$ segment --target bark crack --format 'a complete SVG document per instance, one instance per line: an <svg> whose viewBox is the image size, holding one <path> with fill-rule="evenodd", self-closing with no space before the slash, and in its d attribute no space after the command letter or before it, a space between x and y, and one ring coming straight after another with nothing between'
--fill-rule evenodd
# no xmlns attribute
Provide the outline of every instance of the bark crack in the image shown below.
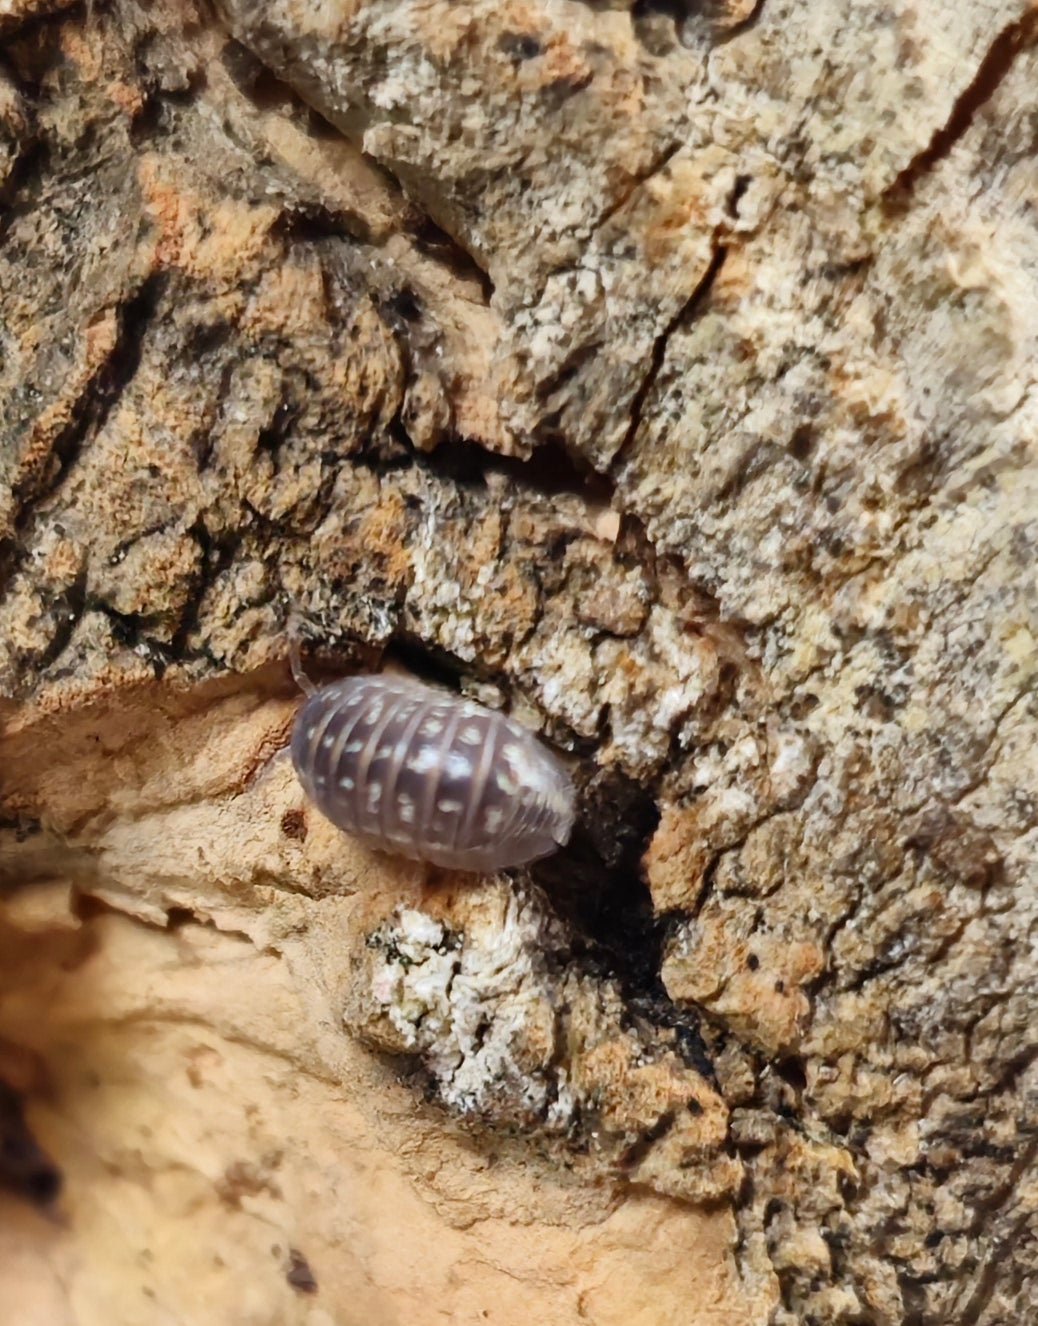
<svg viewBox="0 0 1038 1326"><path fill-rule="evenodd" d="M685 144L679 140L668 144L662 152L642 171L637 173L632 177L628 186L610 204L601 214L592 227L592 234L596 233L616 215L620 212L642 187L658 174L662 173Z"/></svg>
<svg viewBox="0 0 1038 1326"><path fill-rule="evenodd" d="M715 240L711 258L702 276L689 296L656 338L652 348L649 367L633 397L630 408L630 422L623 441L612 460L610 468L616 470L640 429L645 405L662 368L670 340L675 332L692 321L708 300L713 285L727 257L728 248Z"/></svg>
<svg viewBox="0 0 1038 1326"><path fill-rule="evenodd" d="M1001 1269L1004 1258L1013 1254L1021 1234L1026 1227L1031 1213L1026 1207L1000 1238L995 1241L979 1270L973 1291L963 1306L958 1319L962 1326L976 1326L989 1302L1001 1284ZM1005 1184L981 1214L990 1215L992 1209L1006 1208L1017 1189L1032 1178L1034 1163L1038 1157L1038 1137L1035 1137L1019 1158Z"/></svg>
<svg viewBox="0 0 1038 1326"><path fill-rule="evenodd" d="M957 98L945 123L935 131L928 145L903 168L882 196L886 211L896 214L905 210L910 205L916 185L945 158L970 128L976 116L995 95L1021 53L1038 41L1038 7L1032 7L1018 19L1001 30L993 40L980 62L973 78Z"/></svg>
<svg viewBox="0 0 1038 1326"><path fill-rule="evenodd" d="M87 443L101 432L112 410L122 398L140 365L146 332L157 311L164 279L160 273L147 278L132 296L121 304L118 311L118 331L111 349L80 391L68 423L57 436L50 440L45 452L48 465L29 465L13 486L15 516L13 521L15 532L10 540L0 540L0 571L14 569L8 563L18 561L20 535L31 518L34 507L61 487Z"/></svg>

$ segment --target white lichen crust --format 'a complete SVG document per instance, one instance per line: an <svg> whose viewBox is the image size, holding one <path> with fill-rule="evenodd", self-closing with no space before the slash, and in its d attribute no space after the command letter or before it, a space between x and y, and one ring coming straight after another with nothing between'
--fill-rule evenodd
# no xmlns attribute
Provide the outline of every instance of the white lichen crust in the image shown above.
<svg viewBox="0 0 1038 1326"><path fill-rule="evenodd" d="M565 1167L581 1166L688 1200L707 1200L734 1193L742 1168L725 1150L728 1112L717 1092L678 1052L674 1034L632 1018L615 983L594 978L571 961L566 933L538 891L492 883L467 893L462 915L453 909L451 924L406 906L367 937L346 1025L383 1051L418 1056L441 1103L461 1122L519 1136L550 1153Z"/></svg>

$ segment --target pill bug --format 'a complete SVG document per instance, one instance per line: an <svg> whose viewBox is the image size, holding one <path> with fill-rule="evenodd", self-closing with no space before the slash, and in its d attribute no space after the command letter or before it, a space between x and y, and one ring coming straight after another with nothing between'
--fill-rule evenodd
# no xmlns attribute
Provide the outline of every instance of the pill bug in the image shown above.
<svg viewBox="0 0 1038 1326"><path fill-rule="evenodd" d="M300 709L291 742L292 761L307 796L331 822L373 847L450 868L485 872L524 864L550 853L568 841L574 818L574 790L566 770L527 729L505 716L411 679L385 676L355 676L314 691Z"/></svg>

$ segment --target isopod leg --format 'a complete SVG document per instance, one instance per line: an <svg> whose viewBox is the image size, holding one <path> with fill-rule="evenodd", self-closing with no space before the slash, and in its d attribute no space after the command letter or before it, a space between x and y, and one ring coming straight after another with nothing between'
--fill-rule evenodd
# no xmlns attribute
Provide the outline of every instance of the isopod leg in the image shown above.
<svg viewBox="0 0 1038 1326"><path fill-rule="evenodd" d="M287 626L288 646L288 659L292 676L302 692L308 697L313 695L317 688L306 673L303 667L301 652L301 635L298 618L293 614L289 619Z"/></svg>

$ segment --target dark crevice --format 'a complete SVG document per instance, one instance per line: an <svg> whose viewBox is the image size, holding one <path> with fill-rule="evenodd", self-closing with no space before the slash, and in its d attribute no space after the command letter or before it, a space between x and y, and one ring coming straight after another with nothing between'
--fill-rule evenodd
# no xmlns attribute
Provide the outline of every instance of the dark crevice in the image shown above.
<svg viewBox="0 0 1038 1326"><path fill-rule="evenodd" d="M764 7L764 0L757 0L748 15L737 22L727 26L716 35L715 41L716 45L723 45L736 38L743 35L757 25L762 15Z"/></svg>
<svg viewBox="0 0 1038 1326"><path fill-rule="evenodd" d="M573 454L557 441L544 439L528 457L508 457L488 450L479 444L454 435L441 442L431 451L418 450L399 422L395 436L406 446L410 463L462 487L484 488L490 475L504 476L520 492L534 493L542 497L573 495L593 505L610 505L614 491L612 483L578 455Z"/></svg>
<svg viewBox="0 0 1038 1326"><path fill-rule="evenodd" d="M221 63L238 90L262 111L273 108L294 117L301 127L314 138L332 138L350 143L393 192L407 200L410 217L404 231L418 250L461 279L477 282L488 305L493 295L493 283L488 273L461 243L421 210L395 174L380 160L365 153L361 145L262 59L235 38L228 37L221 53ZM366 220L360 216L314 207L296 209L283 224L287 232L306 238L311 232L318 238L331 234L376 243Z"/></svg>
<svg viewBox="0 0 1038 1326"><path fill-rule="evenodd" d="M161 679L168 667L178 661L183 662L184 658L178 659L173 655L170 645L157 639L150 633L154 623L153 619L138 614L121 612L107 602L88 595L83 611L97 611L106 618L114 641L142 657L152 668L157 679Z"/></svg>
<svg viewBox="0 0 1038 1326"><path fill-rule="evenodd" d="M676 1110L668 1109L660 1117L657 1122L645 1131L623 1154L621 1163L624 1168L632 1169L644 1159L657 1143L665 1137L675 1126L678 1116Z"/></svg>
<svg viewBox="0 0 1038 1326"><path fill-rule="evenodd" d="M85 608L87 588L87 579L85 569L62 592L49 606L49 612L54 624L53 634L45 649L33 659L33 668L38 673L43 673L53 665L68 647Z"/></svg>
<svg viewBox="0 0 1038 1326"><path fill-rule="evenodd" d="M394 318L406 324L419 322L423 315L423 309L421 297L411 286L405 284L388 297L384 307Z"/></svg>
<svg viewBox="0 0 1038 1326"><path fill-rule="evenodd" d="M219 540L213 538L203 521L199 518L187 533L197 543L203 554L203 568L181 613L180 619L170 641L169 652L173 659L188 657L187 643L190 636L200 625L202 604L217 578L232 565L242 546L244 536L236 530Z"/></svg>
<svg viewBox="0 0 1038 1326"><path fill-rule="evenodd" d="M714 1055L723 1043L725 1029L708 1028L698 1009L693 1005L675 1003L670 998L659 980L650 995L643 995L628 987L626 995L631 1014L672 1032L675 1037L675 1048L685 1063L696 1070L703 1079L716 1090L721 1091L714 1062Z"/></svg>
<svg viewBox="0 0 1038 1326"><path fill-rule="evenodd" d="M12 225L16 219L32 209L42 180L46 174L46 162L50 154L50 148L43 139L29 136L22 144L18 155L8 170L7 176L0 188L0 246L4 243Z"/></svg>
<svg viewBox="0 0 1038 1326"><path fill-rule="evenodd" d="M566 355L558 369L537 385L537 397L542 403L547 401L576 377L584 366L602 352L602 342L597 339L590 342L578 345Z"/></svg>
<svg viewBox="0 0 1038 1326"><path fill-rule="evenodd" d="M257 452L265 452L274 460L276 469L276 458L281 447L288 439L304 408L299 400L286 393L281 398L272 411L270 417L257 434L255 445ZM202 541L207 542L207 533L203 528ZM289 383L283 383L286 388Z"/></svg>
<svg viewBox="0 0 1038 1326"><path fill-rule="evenodd" d="M631 10L632 21L636 24L652 16L660 16L671 20L677 26L693 15L700 7L699 0L634 0Z"/></svg>
<svg viewBox="0 0 1038 1326"><path fill-rule="evenodd" d="M176 931L185 927L199 922L199 917L192 909L180 906L170 906L166 912L166 929L172 931Z"/></svg>
<svg viewBox="0 0 1038 1326"><path fill-rule="evenodd" d="M636 436L640 427L646 402L656 382L663 365L670 339L678 329L691 323L708 300L711 288L727 256L727 247L718 244L703 275L690 295L656 338L652 350L649 369L634 395L630 409L630 423L623 441L612 461L612 470L616 469Z"/></svg>
<svg viewBox="0 0 1038 1326"><path fill-rule="evenodd" d="M497 40L497 49L515 63L520 64L535 58L541 54L543 50L542 42L534 35L522 32L505 32Z"/></svg>
<svg viewBox="0 0 1038 1326"><path fill-rule="evenodd" d="M753 180L752 175L741 174L736 177L726 203L726 210L728 215L735 220L739 219L740 205Z"/></svg>
<svg viewBox="0 0 1038 1326"><path fill-rule="evenodd" d="M64 481L84 447L103 429L112 410L138 370L142 355L146 328L154 318L165 283L162 273L156 273L144 281L136 293L120 307L116 340L111 352L86 385L67 424L50 443L47 451L48 465L35 469L13 488L16 506L15 537L4 542L0 539L0 574L8 572L18 552L21 537L38 503L54 494Z"/></svg>
<svg viewBox="0 0 1038 1326"><path fill-rule="evenodd" d="M431 322L423 325L423 307L420 295L411 285L405 282L387 291L372 291L372 300L386 325L394 333L400 353L405 383L401 412L406 408L406 393L416 376L415 361L424 359L439 343L439 333ZM402 422L402 413L398 413L397 419Z"/></svg>
<svg viewBox="0 0 1038 1326"><path fill-rule="evenodd" d="M221 50L220 63L240 93L261 112L276 111L292 121L312 139L343 139L342 132L299 95L290 84L283 80L246 47L230 37ZM289 241L311 242L331 238L376 244L368 220L358 212L337 209L316 201L303 203L284 203L284 210L272 229ZM387 174L386 184L397 187Z"/></svg>
<svg viewBox="0 0 1038 1326"><path fill-rule="evenodd" d="M0 832L12 834L15 843L21 844L43 833L43 825L39 819L24 813L8 813L0 815Z"/></svg>
<svg viewBox="0 0 1038 1326"><path fill-rule="evenodd" d="M304 203L285 202L283 210L271 228L271 234L282 237L287 244L298 243L310 245L332 240L348 243L357 242L373 244L374 239L367 221L357 213L335 210L318 202Z"/></svg>
<svg viewBox="0 0 1038 1326"><path fill-rule="evenodd" d="M680 140L671 143L642 171L633 175L619 195L599 217L592 230L598 231L623 208L643 185L666 169L670 162L685 144Z"/></svg>
<svg viewBox="0 0 1038 1326"><path fill-rule="evenodd" d="M407 228L407 232L420 252L433 259L462 279L477 282L482 290L484 302L489 305L494 293L494 285L489 273L478 264L469 251L443 229L430 216L417 212Z"/></svg>
<svg viewBox="0 0 1038 1326"><path fill-rule="evenodd" d="M646 44L653 45L647 31L653 20L666 20L673 24L674 39L686 46L702 43L708 47L723 44L744 33L757 23L763 9L763 0L757 0L749 13L744 18L733 21L729 14L730 0L635 0L630 13L634 29Z"/></svg>
<svg viewBox="0 0 1038 1326"><path fill-rule="evenodd" d="M659 979L663 931L656 919L649 890L639 863L658 823L660 815L652 794L617 770L599 769L589 774L578 771L579 803L578 820L569 844L554 855L534 864L529 870L533 881L545 890L574 937L573 957L598 974L618 980L629 999L640 999L647 1014L669 1001Z"/></svg>
<svg viewBox="0 0 1038 1326"><path fill-rule="evenodd" d="M1015 22L1003 29L991 43L972 80L955 101L948 119L934 134L926 148L916 155L898 175L883 195L884 207L892 213L902 212L909 204L914 190L919 181L950 153L956 144L970 128L976 115L995 94L1020 53L1038 39L1038 9L1031 8Z"/></svg>
<svg viewBox="0 0 1038 1326"><path fill-rule="evenodd" d="M957 1320L961 1326L976 1326L995 1293L1003 1288L1005 1258L1012 1259L1021 1235L1027 1227L1032 1213L1025 1208L1001 1238L997 1239L982 1265L976 1283ZM1038 1138L1022 1154L1011 1174L1010 1181L991 1205L1000 1204L1019 1182L1032 1171L1038 1154Z"/></svg>
<svg viewBox="0 0 1038 1326"><path fill-rule="evenodd" d="M96 12L109 7L102 0L77 0L56 9L48 9L41 13L30 6L24 15L0 14L0 41L11 47L31 52L33 57L29 62L36 68L51 68L56 61L55 52L61 41L62 29L71 21L83 22L89 10Z"/></svg>
<svg viewBox="0 0 1038 1326"><path fill-rule="evenodd" d="M305 1256L298 1249L289 1249L289 1263L285 1273L286 1281L290 1287L300 1293L311 1295L316 1293L318 1289L318 1282Z"/></svg>
<svg viewBox="0 0 1038 1326"><path fill-rule="evenodd" d="M420 679L430 684L460 694L463 681L473 675L473 666L462 662L457 656L428 643L413 633L401 629L394 634L383 654L383 661L398 664Z"/></svg>
<svg viewBox="0 0 1038 1326"><path fill-rule="evenodd" d="M309 123L311 109L287 82L282 79L250 50L236 39L229 38L220 52L220 63L239 91L261 112L275 111L288 116L294 115ZM328 131L337 138L341 135L329 125Z"/></svg>
<svg viewBox="0 0 1038 1326"><path fill-rule="evenodd" d="M37 1142L25 1118L22 1097L10 1086L0 1079L0 1186L38 1206L50 1207L61 1193L62 1179L61 1171Z"/></svg>

